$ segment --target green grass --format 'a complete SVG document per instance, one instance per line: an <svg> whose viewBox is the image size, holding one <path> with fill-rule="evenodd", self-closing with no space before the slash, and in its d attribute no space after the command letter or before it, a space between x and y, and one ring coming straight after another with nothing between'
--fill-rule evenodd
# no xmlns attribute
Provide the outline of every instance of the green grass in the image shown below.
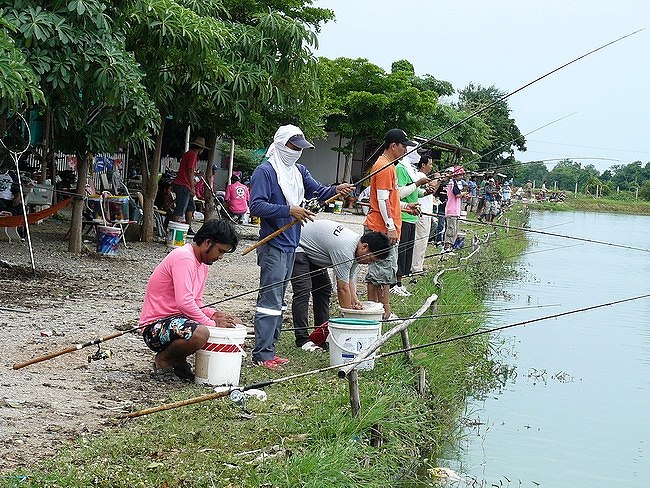
<svg viewBox="0 0 650 488"><path fill-rule="evenodd" d="M13 473L29 477L18 486L51 487L258 487L380 487L413 486L441 451L456 442L460 433L458 421L468 396L487 390L494 384L496 367L491 358L491 344L488 334L416 351L412 365L401 354L376 361L375 370L360 372L361 415L352 418L346 382L329 372L267 387L268 401L249 400L250 416L225 398L125 421L118 421L103 434L81 437L54 457ZM483 309L485 287L510 271L509 264L527 245L523 233L499 231L499 237L484 249L474 262L442 275L437 310L444 313ZM421 344L474 331L485 324L485 316L479 313L416 321L409 330L411 344ZM426 264L430 271L408 287L415 293L413 299L396 299L394 309L401 316L411 315L429 295L438 291L431 279L443 264L433 256ZM294 349L291 333L284 334L278 349L293 359L285 375L323 367L327 357ZM283 375L245 365L242 370L242 385ZM206 388L191 385L170 395L169 402L205 394ZM427 368L428 394L417 395L418 368ZM384 443L379 447L371 447L372 431L380 428ZM382 348L382 353L402 348L399 335ZM471 226L466 243L471 242L471 233L486 233L485 227ZM511 224L523 224L523 215L513 212ZM15 479L3 477L0 486L14 486Z"/></svg>
<svg viewBox="0 0 650 488"><path fill-rule="evenodd" d="M578 195L577 198L570 194L563 203L543 202L536 202L531 204L531 208L557 211L568 210L621 213L644 215L650 215L650 202L641 200L627 199L620 199L613 197L596 198L586 195Z"/></svg>

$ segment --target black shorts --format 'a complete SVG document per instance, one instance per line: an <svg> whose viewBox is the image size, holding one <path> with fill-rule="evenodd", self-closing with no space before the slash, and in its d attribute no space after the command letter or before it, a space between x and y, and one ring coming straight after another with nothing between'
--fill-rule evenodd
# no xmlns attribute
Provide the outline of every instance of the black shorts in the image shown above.
<svg viewBox="0 0 650 488"><path fill-rule="evenodd" d="M199 327L198 323L185 317L167 317L145 326L142 333L145 342L148 347L155 352L159 352L166 348L170 343L177 339L189 340L192 336L195 330Z"/></svg>

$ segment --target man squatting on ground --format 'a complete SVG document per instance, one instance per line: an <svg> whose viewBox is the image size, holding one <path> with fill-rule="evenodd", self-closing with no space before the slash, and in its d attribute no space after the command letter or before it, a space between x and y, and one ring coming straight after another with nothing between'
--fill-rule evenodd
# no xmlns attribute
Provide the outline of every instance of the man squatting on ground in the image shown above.
<svg viewBox="0 0 650 488"><path fill-rule="evenodd" d="M291 281L293 291L292 310L293 324L295 328L296 345L308 351L320 350L309 338L308 323L308 309L310 293L313 301L314 326L319 326L329 320L330 300L332 289L328 268L332 266L336 277L336 287L338 300L340 307L350 309L363 309L356 292L356 284L359 264L369 264L385 258L389 253L389 244L387 235L377 232L370 232L360 236L355 232L334 221L323 219L306 224L302 230L299 246L296 251Z"/></svg>
<svg viewBox="0 0 650 488"><path fill-rule="evenodd" d="M354 185L346 183L336 186L325 186L313 178L307 169L297 162L304 148L314 148L305 138L301 130L294 125L285 125L278 129L266 154L266 160L254 170L251 180L251 196L250 213L260 218L260 240L294 220L304 223L313 220L314 213L300 206L305 196L316 196L319 201L324 201L338 193L345 197L354 189ZM294 225L257 249L257 262L260 267L260 284L254 321L255 335L255 346L252 352L254 363L273 370L278 370L289 361L276 355L276 343L280 335L284 305L284 295L293 270L294 254L300 239L301 225Z"/></svg>
<svg viewBox="0 0 650 488"><path fill-rule="evenodd" d="M224 254L234 252L238 242L238 237L231 223L220 220L212 220L205 223L195 235L193 242L173 250L156 266L147 285L140 320L144 341L150 349L157 353L153 362L154 375L162 379L171 379L173 374L184 380L194 380L194 375L185 358L204 346L209 337L209 329L205 326L233 327L242 321L229 314L204 306L202 298L210 265L223 258Z"/></svg>
<svg viewBox="0 0 650 488"><path fill-rule="evenodd" d="M369 300L380 302L384 305L384 319L390 318L391 314L389 291L390 285L396 283L398 245L402 220L399 190L397 184L396 171L393 162L404 156L409 146L414 147L416 143L408 139L406 133L399 129L391 129L386 134L384 139L383 152L371 168L371 174L377 172L370 179L370 208L364 224L367 232L372 231L386 233L391 246L389 255L386 259L370 264L366 278ZM403 208L408 211L417 211L417 204L408 204Z"/></svg>

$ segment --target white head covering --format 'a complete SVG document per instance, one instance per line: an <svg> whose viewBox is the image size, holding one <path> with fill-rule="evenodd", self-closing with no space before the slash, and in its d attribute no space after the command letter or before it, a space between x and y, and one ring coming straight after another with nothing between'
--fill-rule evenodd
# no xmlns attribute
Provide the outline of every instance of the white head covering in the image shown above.
<svg viewBox="0 0 650 488"><path fill-rule="evenodd" d="M417 164L420 160L420 156L417 151L413 151L403 156L400 162L406 170L411 180L411 182L415 182L417 179Z"/></svg>
<svg viewBox="0 0 650 488"><path fill-rule="evenodd" d="M279 127L275 134L273 143L269 147L266 153L266 157L276 173L279 185L286 200L288 205L300 205L304 198L304 187L302 175L295 165L302 153L302 149L298 151L290 148L286 146L287 141L293 136L300 134L303 135L301 129L292 125L287 125Z"/></svg>

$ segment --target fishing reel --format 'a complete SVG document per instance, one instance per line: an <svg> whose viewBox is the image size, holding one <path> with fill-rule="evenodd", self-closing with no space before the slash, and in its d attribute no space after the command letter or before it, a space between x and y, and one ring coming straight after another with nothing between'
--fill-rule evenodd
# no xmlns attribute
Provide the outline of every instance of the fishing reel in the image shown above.
<svg viewBox="0 0 650 488"><path fill-rule="evenodd" d="M315 196L310 199L308 200L303 200L301 207L302 207L314 213L319 213L322 209L322 205Z"/></svg>
<svg viewBox="0 0 650 488"><path fill-rule="evenodd" d="M102 350L101 346L99 345L98 344L98 349L93 354L88 356L88 363L91 363L93 361L108 359L112 358L113 354L111 350L109 349Z"/></svg>
<svg viewBox="0 0 650 488"><path fill-rule="evenodd" d="M247 396L242 390L238 389L233 389L229 395L229 399L234 403L242 408L243 414L241 415L249 415L250 413L247 407Z"/></svg>

